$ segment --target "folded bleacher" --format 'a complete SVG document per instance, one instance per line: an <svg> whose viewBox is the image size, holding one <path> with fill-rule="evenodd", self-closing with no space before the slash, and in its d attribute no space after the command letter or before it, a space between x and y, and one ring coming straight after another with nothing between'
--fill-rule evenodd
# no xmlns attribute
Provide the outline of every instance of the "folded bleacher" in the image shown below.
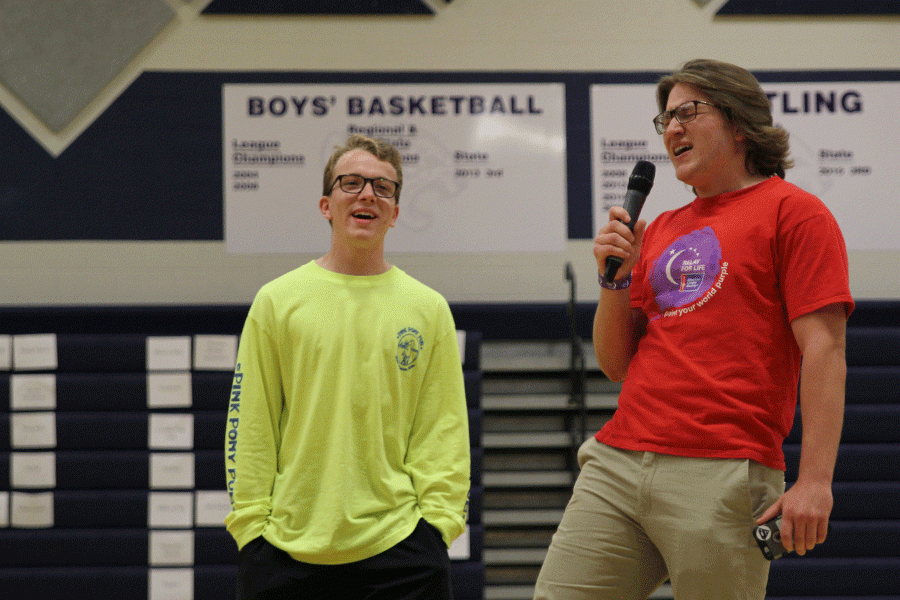
<svg viewBox="0 0 900 600"><path fill-rule="evenodd" d="M834 502L828 540L803 557L790 555L772 564L767 597L773 600L815 599L900 600L900 307L895 303L861 302L848 325L846 403L842 436L834 477ZM786 476L789 485L797 479L802 423L798 409L794 427L784 446L788 468Z"/></svg>
<svg viewBox="0 0 900 600"><path fill-rule="evenodd" d="M8 309L0 312L0 583L4 598L36 600L112 598L150 600L218 600L235 597L237 548L222 522L230 507L225 485L224 440L227 407L242 318L240 308L69 308L55 309ZM469 522L466 532L451 548L454 587L458 600L482 599L484 584L481 467L480 333L460 332L473 461Z"/></svg>

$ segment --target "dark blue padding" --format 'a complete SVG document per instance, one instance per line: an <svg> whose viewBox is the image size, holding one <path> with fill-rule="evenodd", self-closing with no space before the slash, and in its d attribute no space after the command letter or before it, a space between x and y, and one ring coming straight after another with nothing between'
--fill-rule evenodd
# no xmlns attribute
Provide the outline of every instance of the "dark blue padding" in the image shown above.
<svg viewBox="0 0 900 600"><path fill-rule="evenodd" d="M56 488L61 490L142 489L149 489L149 466L151 450L137 451L97 450L99 451L69 451L56 453ZM215 450L196 450L192 452L195 458L195 488L203 490L224 490L225 480L224 448ZM0 468L4 458L0 456Z"/></svg>
<svg viewBox="0 0 900 600"><path fill-rule="evenodd" d="M0 414L0 450L9 450L11 446L10 419L10 414L4 412Z"/></svg>
<svg viewBox="0 0 900 600"><path fill-rule="evenodd" d="M471 486L469 496L468 518L467 522L471 525L479 524L482 522L483 510L484 488L481 486Z"/></svg>
<svg viewBox="0 0 900 600"><path fill-rule="evenodd" d="M57 410L62 412L71 411L126 411L147 410L147 373L60 373L56 375L57 393Z"/></svg>
<svg viewBox="0 0 900 600"><path fill-rule="evenodd" d="M148 566L119 567L95 566L93 567L74 567L4 568L0 569L0 587L3 591L3 598L19 600L86 600L109 599L146 599L148 595ZM233 597L234 591L231 596L220 596L219 599Z"/></svg>
<svg viewBox="0 0 900 600"><path fill-rule="evenodd" d="M222 449L216 450L199 450L195 452L195 488L203 490L225 490L225 485L224 432Z"/></svg>
<svg viewBox="0 0 900 600"><path fill-rule="evenodd" d="M145 526L141 528L65 529L61 528L43 529L0 529L0 563L7 567L31 567L90 566L96 565L117 566L148 565L150 532ZM191 530L194 537L194 562L199 565L236 564L238 556L237 546L228 532L222 528L203 528Z"/></svg>
<svg viewBox="0 0 900 600"><path fill-rule="evenodd" d="M217 334L240 334L249 309L249 304L232 305L194 304L179 305L76 305L54 306L22 306L0 307L0 332L8 335L42 333L98 335L103 334L176 335Z"/></svg>
<svg viewBox="0 0 900 600"><path fill-rule="evenodd" d="M839 449L834 475L834 481L900 481L900 444L842 444ZM787 481L796 481L800 452L800 444L785 444L784 449L787 466L785 477Z"/></svg>
<svg viewBox="0 0 900 600"><path fill-rule="evenodd" d="M469 524L469 537L470 555L467 561L483 561L484 533L484 526L476 524ZM466 562L464 561L453 561L456 562Z"/></svg>
<svg viewBox="0 0 900 600"><path fill-rule="evenodd" d="M216 410L225 411L229 405L233 372L192 372L192 405L195 410Z"/></svg>
<svg viewBox="0 0 900 600"><path fill-rule="evenodd" d="M0 529L0 563L6 567L63 567L107 565L123 566L147 565L149 556L148 529L138 529Z"/></svg>
<svg viewBox="0 0 900 600"><path fill-rule="evenodd" d="M463 371L481 371L481 349L482 335L480 331L473 331L467 330L465 338L465 346L463 350Z"/></svg>
<svg viewBox="0 0 900 600"><path fill-rule="evenodd" d="M57 372L84 372L88 373L105 372L142 372L147 370L146 335L136 334L117 334L113 333L103 334L57 334Z"/></svg>
<svg viewBox="0 0 900 600"><path fill-rule="evenodd" d="M146 410L142 412L90 412L70 413L56 412L57 436L56 451L75 450L79 451L96 450L146 450L148 446L148 424L149 414Z"/></svg>
<svg viewBox="0 0 900 600"><path fill-rule="evenodd" d="M213 450L218 449L224 453L227 413L223 409L222 411L194 411L194 449Z"/></svg>
<svg viewBox="0 0 900 600"><path fill-rule="evenodd" d="M482 384L482 380L483 376L481 371L470 371L468 370L463 372L464 377L465 395L468 408L473 409L481 408Z"/></svg>
<svg viewBox="0 0 900 600"><path fill-rule="evenodd" d="M0 411L9 411L11 400L10 375L5 372L0 372Z"/></svg>
<svg viewBox="0 0 900 600"><path fill-rule="evenodd" d="M455 561L451 562L451 577L455 600L482 600L484 594L485 576L485 570L483 562L474 561Z"/></svg>
<svg viewBox="0 0 900 600"><path fill-rule="evenodd" d="M110 450L108 451L77 451L57 452L56 457L56 490L96 490L149 489L149 451L126 451Z"/></svg>
<svg viewBox="0 0 900 600"><path fill-rule="evenodd" d="M470 447L480 447L482 444L482 433L484 413L482 409L468 409L468 419Z"/></svg>
<svg viewBox="0 0 900 600"><path fill-rule="evenodd" d="M237 576L237 564L223 565L197 565L194 570L194 600L230 600L235 597Z"/></svg>
<svg viewBox="0 0 900 600"><path fill-rule="evenodd" d="M237 564L238 558L238 549L235 541L223 526L214 528L204 528L194 529L194 560L196 565L208 565Z"/></svg>
<svg viewBox="0 0 900 600"><path fill-rule="evenodd" d="M893 404L900 403L900 366L850 366L847 371L846 392L845 400L847 404Z"/></svg>
<svg viewBox="0 0 900 600"><path fill-rule="evenodd" d="M53 495L54 513L54 528L146 528L148 523L148 490L108 490L82 491L55 491Z"/></svg>
<svg viewBox="0 0 900 600"><path fill-rule="evenodd" d="M152 415L177 414L192 415L194 423L193 439L192 449L224 449L225 412L200 411L190 412L185 410L165 411L144 411L140 412L108 412L56 413L57 431L57 451L74 450L145 450L149 448L149 422Z"/></svg>
<svg viewBox="0 0 900 600"><path fill-rule="evenodd" d="M829 597L843 595L861 597L876 595L888 595L897 593L900 570L900 558L815 558L789 556L772 562L767 590L769 596L825 596Z"/></svg>
<svg viewBox="0 0 900 600"><path fill-rule="evenodd" d="M4 450L0 450L0 491L5 491L10 490L11 485L10 468L10 456L8 451Z"/></svg>
<svg viewBox="0 0 900 600"><path fill-rule="evenodd" d="M855 327L900 327L900 300L860 300L856 302L856 306L848 321L848 328Z"/></svg>
<svg viewBox="0 0 900 600"><path fill-rule="evenodd" d="M900 405L878 404L874 405L845 405L841 443L877 443L881 442L900 443ZM785 442L792 443L799 443L801 439L802 425L800 409L798 408L793 427Z"/></svg>
<svg viewBox="0 0 900 600"><path fill-rule="evenodd" d="M84 334L132 333L146 335L240 334L249 308L248 304L230 305L151 305L21 306L0 307L0 333L9 334L57 333ZM552 303L450 303L457 329L481 333L482 340L543 339L566 339L569 331L566 302ZM900 300L859 300L848 322L848 327L900 327ZM578 334L585 339L590 339L596 302L578 302L577 309Z"/></svg>
<svg viewBox="0 0 900 600"><path fill-rule="evenodd" d="M896 516L893 520L847 521L831 519L829 532L826 541L805 555L811 558L896 558L900 553L900 520Z"/></svg>
<svg viewBox="0 0 900 600"><path fill-rule="evenodd" d="M471 474L470 478L472 486L478 486L482 485L483 458L484 452L483 448L480 447L470 448L471 464Z"/></svg>
<svg viewBox="0 0 900 600"><path fill-rule="evenodd" d="M900 366L900 327L883 327L850 327L847 331L847 361L850 365L873 366Z"/></svg>
<svg viewBox="0 0 900 600"><path fill-rule="evenodd" d="M841 520L887 520L900 518L900 509L897 504L900 500L900 481L852 481L848 482L837 482L833 484L834 503L831 518Z"/></svg>

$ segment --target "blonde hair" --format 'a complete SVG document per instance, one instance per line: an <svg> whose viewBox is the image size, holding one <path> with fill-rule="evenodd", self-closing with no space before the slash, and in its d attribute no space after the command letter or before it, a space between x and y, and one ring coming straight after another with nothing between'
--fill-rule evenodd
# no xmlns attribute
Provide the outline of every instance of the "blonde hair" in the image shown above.
<svg viewBox="0 0 900 600"><path fill-rule="evenodd" d="M357 134L350 136L342 146L336 146L335 150L326 165L323 180L323 195L328 196L333 188L335 179L334 170L337 162L343 155L353 150L363 150L370 153L380 160L392 164L397 174L397 191L394 199L398 204L403 180L402 169L402 160L399 151L392 145L384 140L371 138Z"/></svg>

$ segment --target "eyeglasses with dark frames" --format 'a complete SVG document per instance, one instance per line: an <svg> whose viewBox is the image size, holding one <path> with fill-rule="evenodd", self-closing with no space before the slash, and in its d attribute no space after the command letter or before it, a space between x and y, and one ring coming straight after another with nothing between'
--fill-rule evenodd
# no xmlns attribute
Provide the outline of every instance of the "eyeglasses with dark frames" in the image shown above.
<svg viewBox="0 0 900 600"><path fill-rule="evenodd" d="M690 100L670 110L662 112L653 119L657 133L661 135L664 134L673 117L681 124L687 123L695 119L698 113L697 106L701 104L713 107L717 107L714 104L699 100Z"/></svg>
<svg viewBox="0 0 900 600"><path fill-rule="evenodd" d="M395 181L382 177L372 178L367 178L357 174L345 174L337 177L332 187L337 184L343 192L350 193L360 193L365 188L366 184L371 184L374 194L379 197L389 199L395 197L399 187L399 183Z"/></svg>

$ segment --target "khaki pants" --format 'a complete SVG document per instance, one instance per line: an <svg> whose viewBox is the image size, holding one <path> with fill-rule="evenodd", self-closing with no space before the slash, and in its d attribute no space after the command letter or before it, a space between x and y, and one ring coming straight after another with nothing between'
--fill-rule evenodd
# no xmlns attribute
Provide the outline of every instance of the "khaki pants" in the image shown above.
<svg viewBox="0 0 900 600"><path fill-rule="evenodd" d="M535 600L644 600L668 578L676 600L763 600L770 566L751 536L756 518L784 493L784 473L746 459L711 459L678 457L646 452L624 451L601 444L591 437L579 449L578 460L582 468L569 503L549 549L535 588Z"/></svg>

